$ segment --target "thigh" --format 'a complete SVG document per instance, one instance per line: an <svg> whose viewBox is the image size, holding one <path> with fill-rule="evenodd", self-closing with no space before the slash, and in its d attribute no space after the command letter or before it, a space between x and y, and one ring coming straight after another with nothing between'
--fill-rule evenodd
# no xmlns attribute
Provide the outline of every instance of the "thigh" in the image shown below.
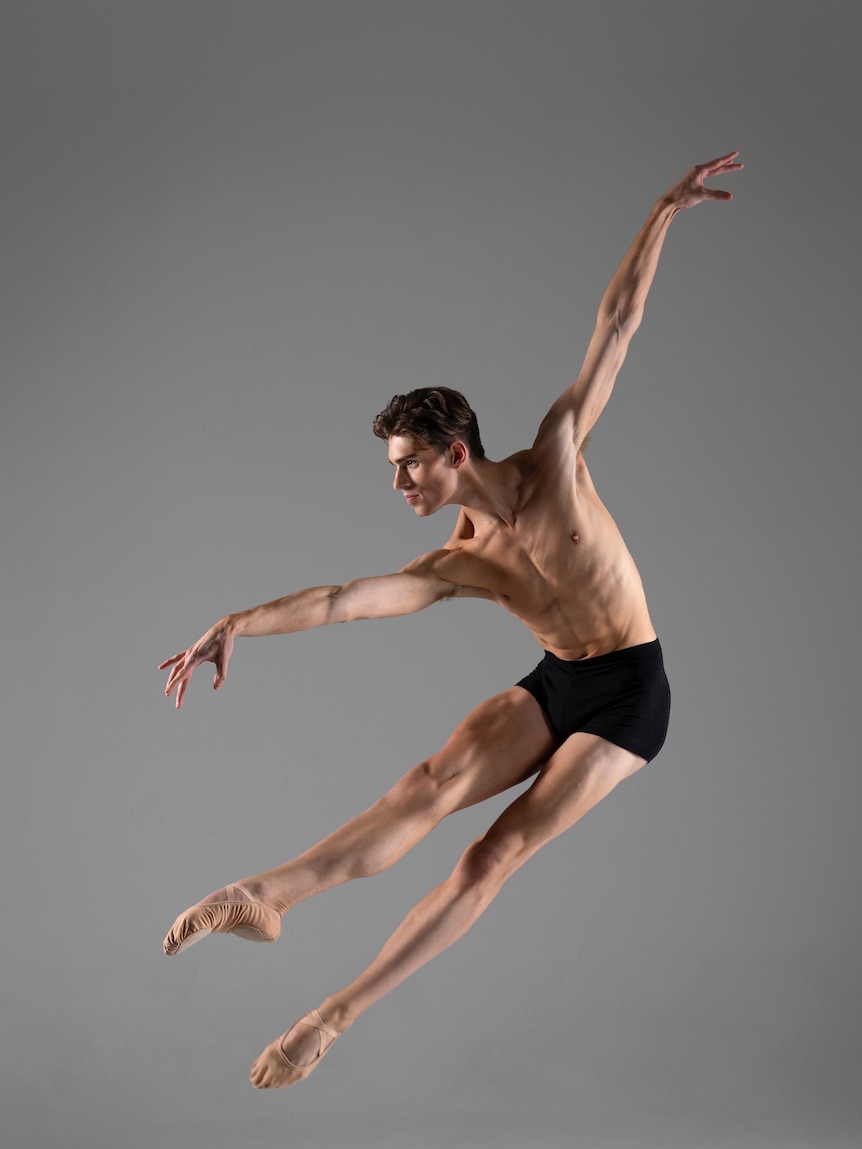
<svg viewBox="0 0 862 1149"><path fill-rule="evenodd" d="M559 744L540 706L528 692L519 687L514 687L480 704L460 723L442 749L416 769L435 783L448 813L476 804L526 780L543 767Z"/></svg>
<svg viewBox="0 0 862 1149"><path fill-rule="evenodd" d="M493 854L505 860L508 869L515 869L547 842L564 832L614 789L617 784L646 764L644 759L593 734L580 732L572 735L549 757L531 786L508 807L485 835L482 844Z"/></svg>

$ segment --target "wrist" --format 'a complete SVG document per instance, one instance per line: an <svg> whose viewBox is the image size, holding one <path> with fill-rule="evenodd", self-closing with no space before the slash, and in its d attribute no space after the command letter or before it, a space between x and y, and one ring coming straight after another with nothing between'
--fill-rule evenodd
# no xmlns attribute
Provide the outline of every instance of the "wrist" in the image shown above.
<svg viewBox="0 0 862 1149"><path fill-rule="evenodd" d="M668 191L656 201L653 210L654 214L660 219L665 222L669 222L679 211L683 210L683 206L674 196L672 191Z"/></svg>
<svg viewBox="0 0 862 1149"><path fill-rule="evenodd" d="M243 611L225 616L220 623L226 635L233 639L247 633L246 628L250 611Z"/></svg>

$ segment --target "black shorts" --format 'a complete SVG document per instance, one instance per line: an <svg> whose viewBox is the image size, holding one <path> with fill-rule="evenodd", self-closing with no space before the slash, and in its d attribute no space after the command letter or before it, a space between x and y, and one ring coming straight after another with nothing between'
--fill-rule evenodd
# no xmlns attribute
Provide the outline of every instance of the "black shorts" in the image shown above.
<svg viewBox="0 0 862 1149"><path fill-rule="evenodd" d="M544 711L555 733L561 742L576 732L592 733L649 761L657 755L665 740L670 712L670 690L664 668L661 647L657 640L595 657L573 661L563 660L548 651L536 669L516 684L532 694Z"/></svg>

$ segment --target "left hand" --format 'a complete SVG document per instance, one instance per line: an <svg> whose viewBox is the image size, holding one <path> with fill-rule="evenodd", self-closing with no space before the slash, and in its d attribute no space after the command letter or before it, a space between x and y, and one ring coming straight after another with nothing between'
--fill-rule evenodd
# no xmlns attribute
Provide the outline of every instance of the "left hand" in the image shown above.
<svg viewBox="0 0 862 1149"><path fill-rule="evenodd" d="M733 198L731 193L725 190L711 189L704 186L704 179L715 176L722 176L742 169L744 165L734 161L739 154L738 150L704 164L695 165L685 176L669 189L664 198L670 204L679 209L687 209L706 200L729 200Z"/></svg>

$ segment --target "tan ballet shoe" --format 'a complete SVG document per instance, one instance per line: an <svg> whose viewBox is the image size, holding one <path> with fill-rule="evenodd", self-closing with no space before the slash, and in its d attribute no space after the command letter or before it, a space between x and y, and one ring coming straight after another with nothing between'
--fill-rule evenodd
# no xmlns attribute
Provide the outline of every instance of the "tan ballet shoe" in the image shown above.
<svg viewBox="0 0 862 1149"><path fill-rule="evenodd" d="M322 1060L340 1034L324 1020L318 1009L314 1009L293 1025L305 1025L319 1031L319 1051L317 1057L307 1065L297 1065L290 1061L283 1048L283 1043L293 1026L267 1047L253 1064L250 1076L251 1083L258 1089L271 1089L289 1086L297 1083L307 1077Z"/></svg>
<svg viewBox="0 0 862 1149"><path fill-rule="evenodd" d="M170 957L182 952L211 933L229 933L244 939L259 942L269 942L277 939L281 931L280 915L274 910L254 900L239 883L227 887L210 901L205 900L193 906L178 917L164 941L164 952Z"/></svg>

